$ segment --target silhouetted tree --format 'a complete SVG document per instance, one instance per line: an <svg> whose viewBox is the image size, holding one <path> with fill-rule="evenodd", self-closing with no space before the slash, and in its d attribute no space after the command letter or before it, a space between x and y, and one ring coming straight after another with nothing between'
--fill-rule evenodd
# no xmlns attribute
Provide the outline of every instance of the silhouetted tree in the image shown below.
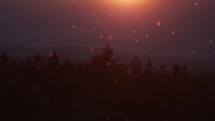
<svg viewBox="0 0 215 121"><path fill-rule="evenodd" d="M51 68L58 68L60 66L58 54L57 56L56 51L51 51L53 52L50 52L49 56L48 63Z"/></svg>
<svg viewBox="0 0 215 121"><path fill-rule="evenodd" d="M42 70L44 66L43 59L43 58L38 52L37 54L33 56L32 66L33 68L34 69L38 71Z"/></svg>
<svg viewBox="0 0 215 121"><path fill-rule="evenodd" d="M182 77L183 79L187 79L189 75L189 73L188 69L186 65L184 65L182 69Z"/></svg>
<svg viewBox="0 0 215 121"><path fill-rule="evenodd" d="M120 59L118 57L114 57L114 52L113 48L112 48L108 45L106 45L102 50L102 52L98 54L93 57L92 57L90 61L93 67L96 68L104 69L106 68L110 68L114 66L116 66L117 63Z"/></svg>
<svg viewBox="0 0 215 121"><path fill-rule="evenodd" d="M176 64L174 66L173 64L172 71L172 75L173 77L178 79L179 78L181 77L181 69L180 65Z"/></svg>
<svg viewBox="0 0 215 121"><path fill-rule="evenodd" d="M0 74L4 77L9 77L10 74L9 73L11 69L10 68L10 62L9 58L4 51L0 56Z"/></svg>
<svg viewBox="0 0 215 121"><path fill-rule="evenodd" d="M67 61L64 61L62 66L66 69L69 69L73 67L73 66L69 60L65 60Z"/></svg>
<svg viewBox="0 0 215 121"><path fill-rule="evenodd" d="M25 62L27 67L31 67L33 62L32 58L30 57L28 57L26 61L27 62Z"/></svg>
<svg viewBox="0 0 215 121"><path fill-rule="evenodd" d="M140 59L136 56L134 57L136 58L133 58L130 64L131 67L134 73L135 74L136 74L140 75L142 71L142 63Z"/></svg>
<svg viewBox="0 0 215 121"><path fill-rule="evenodd" d="M9 58L4 51L0 56L0 65L4 65L8 64L9 60Z"/></svg>
<svg viewBox="0 0 215 121"><path fill-rule="evenodd" d="M159 78L163 80L164 79L166 78L166 66L165 65L161 65L158 71Z"/></svg>
<svg viewBox="0 0 215 121"><path fill-rule="evenodd" d="M24 60L20 60L18 64L19 66L19 70L22 71L24 67L25 63Z"/></svg>
<svg viewBox="0 0 215 121"><path fill-rule="evenodd" d="M154 73L154 70L153 65L151 59L148 59L148 61L145 66L144 73L145 76L148 77L152 77Z"/></svg>
<svg viewBox="0 0 215 121"><path fill-rule="evenodd" d="M173 120L177 121L188 120L195 120L204 117L201 119L206 119L209 113L213 114L213 109L211 112L209 109L214 106L214 81L215 77L213 73L204 74L198 74L195 76L189 73L187 66L180 67L180 65L176 64L171 68L171 72L168 72L165 65L160 66L157 70L153 65L151 59L148 60L143 69L141 61L138 57L133 58L129 64L118 63L120 58L114 56L114 50L108 45L106 45L101 52L90 59L90 62L82 63L75 65L68 60L60 64L58 56L55 51L51 52L47 64L44 59L39 53L29 58L25 61L19 61L9 60L8 56L4 53L0 56L0 88L1 102L3 97L7 100L3 104L10 104L11 108L5 108L10 115L12 109L14 113L20 110L19 104L23 104L26 109L25 114L35 108L39 118L46 120L39 115L44 108L38 107L39 105L33 101L29 100L40 95L45 95L44 99L46 100L44 105L51 103L51 109L56 113L49 115L55 119L55 114L59 112L59 120L64 119L63 120L90 120L99 121L104 117L108 116L108 120L149 120L153 121L162 120ZM22 86L18 88L14 87L9 80L17 84L21 84ZM12 94L11 92L18 92L23 93L23 91L27 93L19 96L17 93ZM34 119L35 114L27 114L30 118L28 119ZM8 94L14 96L14 98L9 98ZM21 89L23 88L30 87L25 90ZM14 108L14 106L18 106L19 108ZM38 101L36 97L34 101ZM24 103L23 101L27 99ZM39 103L44 101L39 101Z"/></svg>

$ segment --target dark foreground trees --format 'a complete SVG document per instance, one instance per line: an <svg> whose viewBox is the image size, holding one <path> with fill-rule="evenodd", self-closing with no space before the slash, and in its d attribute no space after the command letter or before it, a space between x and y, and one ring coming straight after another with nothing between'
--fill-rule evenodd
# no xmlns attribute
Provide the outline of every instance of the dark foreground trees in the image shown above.
<svg viewBox="0 0 215 121"><path fill-rule="evenodd" d="M134 57L129 64L120 63L120 59L114 56L114 50L108 45L103 48L101 53L99 53L93 57L88 62L75 65L67 60L62 63L59 57L55 51L51 52L47 62L45 58L38 54L25 60L13 61L4 53L0 56L0 85L5 85L0 87L0 93L2 104L10 105L10 108L0 109L3 111L8 111L7 113L15 118L15 114L20 114L17 120L52 120L65 121L69 120L90 121L105 121L109 120L118 121L142 121L144 120L155 121L159 120L164 121L185 121L208 120L213 113L215 97L214 81L215 77L213 74L201 75L193 75L189 72L187 67L175 64L169 71L165 65L156 68L150 58L145 65L138 57Z"/></svg>

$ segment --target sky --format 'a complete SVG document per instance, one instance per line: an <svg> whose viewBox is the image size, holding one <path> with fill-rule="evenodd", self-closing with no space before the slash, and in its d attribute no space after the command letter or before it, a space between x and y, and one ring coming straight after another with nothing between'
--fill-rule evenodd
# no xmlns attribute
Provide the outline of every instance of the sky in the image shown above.
<svg viewBox="0 0 215 121"><path fill-rule="evenodd" d="M0 0L0 46L69 46L85 46L93 48L101 48L107 43L114 47L116 50L138 54L163 55L167 56L188 57L192 57L211 58L215 57L215 14L214 12L215 0L133 0L134 2L123 0Z"/></svg>

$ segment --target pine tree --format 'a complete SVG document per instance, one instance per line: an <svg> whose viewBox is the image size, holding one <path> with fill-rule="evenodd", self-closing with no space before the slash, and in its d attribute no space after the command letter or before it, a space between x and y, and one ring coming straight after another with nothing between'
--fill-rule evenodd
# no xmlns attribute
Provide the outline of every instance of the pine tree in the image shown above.
<svg viewBox="0 0 215 121"><path fill-rule="evenodd" d="M120 59L118 57L114 57L114 52L113 48L112 48L108 45L106 45L102 50L102 52L98 54L93 57L92 57L90 61L93 67L96 68L104 69L106 68L110 68L114 66L116 66L117 63Z"/></svg>
<svg viewBox="0 0 215 121"><path fill-rule="evenodd" d="M189 73L188 69L186 65L184 65L182 69L182 77L185 79L187 79L189 75Z"/></svg>
<svg viewBox="0 0 215 121"><path fill-rule="evenodd" d="M0 56L0 65L3 65L1 66L8 64L9 60L9 58L4 51Z"/></svg>
<svg viewBox="0 0 215 121"><path fill-rule="evenodd" d="M134 57L136 58L133 58L130 64L131 67L135 75L136 74L141 74L142 70L142 63L140 59L136 56Z"/></svg>
<svg viewBox="0 0 215 121"><path fill-rule="evenodd" d="M39 70L38 71L43 69L44 65L43 61L43 57L38 53L37 54L33 56L33 59L32 66L35 70Z"/></svg>
<svg viewBox="0 0 215 121"><path fill-rule="evenodd" d="M148 61L145 66L144 73L145 76L148 77L152 77L154 73L154 68L153 67L152 60L150 59L148 59Z"/></svg>
<svg viewBox="0 0 215 121"><path fill-rule="evenodd" d="M178 79L179 78L181 77L181 69L180 65L176 64L174 66L173 64L172 71L173 74L172 75L173 77Z"/></svg>
<svg viewBox="0 0 215 121"><path fill-rule="evenodd" d="M165 65L161 65L158 71L159 75L162 80L165 79L166 75L166 66Z"/></svg>
<svg viewBox="0 0 215 121"><path fill-rule="evenodd" d="M52 51L51 53L50 51L48 62L50 68L58 68L60 66L59 59L58 55L57 55L56 51Z"/></svg>

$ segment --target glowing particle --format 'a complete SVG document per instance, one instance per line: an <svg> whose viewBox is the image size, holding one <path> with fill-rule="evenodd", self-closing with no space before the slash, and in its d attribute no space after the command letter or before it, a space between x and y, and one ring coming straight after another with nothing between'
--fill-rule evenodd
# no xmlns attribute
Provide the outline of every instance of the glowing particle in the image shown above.
<svg viewBox="0 0 215 121"><path fill-rule="evenodd" d="M54 54L56 53L54 51L50 51L52 52L49 52L49 57L51 58L55 56Z"/></svg>
<svg viewBox="0 0 215 121"><path fill-rule="evenodd" d="M126 74L127 76L131 76L133 74L133 70L129 68L127 69L126 70Z"/></svg>
<svg viewBox="0 0 215 121"><path fill-rule="evenodd" d="M112 41L114 38L114 36L110 34L108 35L106 36L108 37L106 37L108 41Z"/></svg>
<svg viewBox="0 0 215 121"><path fill-rule="evenodd" d="M98 28L95 28L91 29L95 32L97 29Z"/></svg>
<svg viewBox="0 0 215 121"><path fill-rule="evenodd" d="M134 41L137 43L140 41L137 39Z"/></svg>
<svg viewBox="0 0 215 121"><path fill-rule="evenodd" d="M194 55L195 53L195 51L191 51L191 54Z"/></svg>
<svg viewBox="0 0 215 121"><path fill-rule="evenodd" d="M76 27L76 25L73 25L72 28L75 29Z"/></svg>
<svg viewBox="0 0 215 121"><path fill-rule="evenodd" d="M175 35L175 32L173 31L172 30L171 35Z"/></svg>
<svg viewBox="0 0 215 121"><path fill-rule="evenodd" d="M157 21L156 24L156 26L160 27L161 26L161 22L159 21Z"/></svg>
<svg viewBox="0 0 215 121"><path fill-rule="evenodd" d="M106 66L111 66L112 64L112 62L110 61L106 61Z"/></svg>
<svg viewBox="0 0 215 121"><path fill-rule="evenodd" d="M180 104L178 104L177 107L180 108L183 106Z"/></svg>
<svg viewBox="0 0 215 121"><path fill-rule="evenodd" d="M107 120L110 121L111 119L111 117L107 117Z"/></svg>
<svg viewBox="0 0 215 121"><path fill-rule="evenodd" d="M78 43L76 43L76 46L79 47L81 45Z"/></svg>
<svg viewBox="0 0 215 121"><path fill-rule="evenodd" d="M145 37L148 38L149 36L149 34L145 34Z"/></svg>
<svg viewBox="0 0 215 121"><path fill-rule="evenodd" d="M58 39L62 39L62 36L58 36Z"/></svg>
<svg viewBox="0 0 215 121"><path fill-rule="evenodd" d="M99 38L102 39L103 37L103 35L100 35Z"/></svg>
<svg viewBox="0 0 215 121"><path fill-rule="evenodd" d="M95 16L97 14L94 12L92 12L92 15Z"/></svg>
<svg viewBox="0 0 215 121"><path fill-rule="evenodd" d="M193 4L197 7L200 5L198 4L200 3L196 2Z"/></svg>
<svg viewBox="0 0 215 121"><path fill-rule="evenodd" d="M89 49L92 51L90 52L95 52L95 49L93 48Z"/></svg>
<svg viewBox="0 0 215 121"><path fill-rule="evenodd" d="M135 30L133 30L133 33L137 33L137 31Z"/></svg>
<svg viewBox="0 0 215 121"><path fill-rule="evenodd" d="M113 18L114 16L114 14L110 14L110 17Z"/></svg>
<svg viewBox="0 0 215 121"><path fill-rule="evenodd" d="M116 83L120 82L116 79L116 80L113 81Z"/></svg>
<svg viewBox="0 0 215 121"><path fill-rule="evenodd" d="M97 25L101 23L98 21L95 22Z"/></svg>
<svg viewBox="0 0 215 121"><path fill-rule="evenodd" d="M212 40L210 40L209 43L212 44L215 42Z"/></svg>
<svg viewBox="0 0 215 121"><path fill-rule="evenodd" d="M56 97L56 100L59 101L61 100L60 97Z"/></svg>

